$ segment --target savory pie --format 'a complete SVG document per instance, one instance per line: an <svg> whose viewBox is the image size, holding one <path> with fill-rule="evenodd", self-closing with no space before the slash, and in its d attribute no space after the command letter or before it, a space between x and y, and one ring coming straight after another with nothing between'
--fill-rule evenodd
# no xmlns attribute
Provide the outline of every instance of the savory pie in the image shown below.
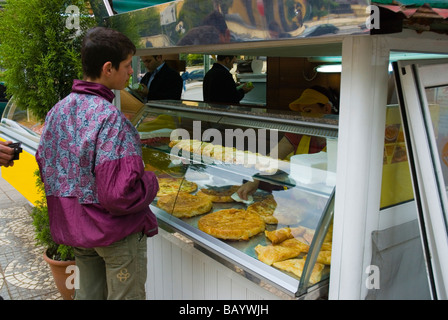
<svg viewBox="0 0 448 320"><path fill-rule="evenodd" d="M287 271L292 273L299 277L303 276L302 275L303 269L305 263L305 259L289 259L284 261L276 262L272 265L279 269ZM324 265L316 262L312 272L309 280L311 284L315 284L321 280L322 272L324 268Z"/></svg>
<svg viewBox="0 0 448 320"><path fill-rule="evenodd" d="M276 159L246 150L246 151L241 150L231 147L227 147L220 145L215 145L211 143L192 139L183 139L179 140L171 140L168 147L174 148L175 147L179 150L184 150L191 153L202 154L202 156L207 158L208 161L212 161L243 165L246 167L255 167L265 173L275 173L278 169L278 160Z"/></svg>
<svg viewBox="0 0 448 320"><path fill-rule="evenodd" d="M212 155L215 160L226 163L234 163L235 153L236 149L231 147L225 147L216 145L213 149L213 155Z"/></svg>
<svg viewBox="0 0 448 320"><path fill-rule="evenodd" d="M211 143L204 143L202 144L201 153L203 157L205 157L212 158L213 154L213 152L216 146ZM219 147L221 147L220 145Z"/></svg>
<svg viewBox="0 0 448 320"><path fill-rule="evenodd" d="M332 249L332 242L324 242L321 247L321 251L331 251Z"/></svg>
<svg viewBox="0 0 448 320"><path fill-rule="evenodd" d="M277 224L278 222L277 217L276 219L273 215L275 210L277 206L277 204L272 195L269 195L269 196L262 200L263 201L258 201L248 206L247 211L249 212L253 212L261 216L264 220L266 224Z"/></svg>
<svg viewBox="0 0 448 320"><path fill-rule="evenodd" d="M238 190L240 186L232 186L226 189L221 188L219 189L200 189L197 194L209 196L212 201L213 202L217 202L221 203L226 202L234 202L234 201L231 196L234 193Z"/></svg>
<svg viewBox="0 0 448 320"><path fill-rule="evenodd" d="M273 245L263 246L259 244L255 247L255 251L259 260L266 264L271 265L276 262L281 261L295 257L296 257L302 252L296 248L285 247Z"/></svg>
<svg viewBox="0 0 448 320"><path fill-rule="evenodd" d="M232 208L230 209L224 209L206 215L200 218L198 222L198 228L208 234L220 239L233 240L247 240L251 237L265 230L265 224L263 220L258 214L250 213L243 209L236 209Z"/></svg>
<svg viewBox="0 0 448 320"><path fill-rule="evenodd" d="M333 227L333 223L332 222L329 226L328 230L323 242L325 243L326 242L332 242Z"/></svg>
<svg viewBox="0 0 448 320"><path fill-rule="evenodd" d="M309 250L310 246L307 244L295 238L294 238L283 241L280 245L279 243L279 246L291 248L294 248L298 250L303 253L307 253Z"/></svg>
<svg viewBox="0 0 448 320"><path fill-rule="evenodd" d="M159 192L158 190L157 196L161 196L178 193L180 191L189 193L193 192L197 190L197 184L193 182L186 180L182 178L158 178L159 188Z"/></svg>
<svg viewBox="0 0 448 320"><path fill-rule="evenodd" d="M190 152L196 152L201 149L202 142L198 140L195 140L183 139L181 140L173 140L169 143L169 147L173 148L174 147L179 148L177 149L184 150Z"/></svg>
<svg viewBox="0 0 448 320"><path fill-rule="evenodd" d="M207 148L208 152L212 152L213 148L213 145L209 143L198 140L184 139L180 139L182 140L174 140L170 141L169 146L170 148L176 147L177 149L184 150L189 152L193 152L198 153L202 151L202 149Z"/></svg>
<svg viewBox="0 0 448 320"><path fill-rule="evenodd" d="M249 206L247 210L258 214L264 218L267 224L276 224L291 225L296 224L302 221L304 217L307 209L295 200L289 199L281 199L276 201L272 195L271 195L261 201L256 202Z"/></svg>
<svg viewBox="0 0 448 320"><path fill-rule="evenodd" d="M281 228L271 231L265 231L266 237L274 244L278 244L288 239L295 238L299 239L302 242L309 244L311 243L312 237L314 234L314 230L310 229L303 226L299 226L297 227L287 227ZM310 240L310 238L308 234L312 235Z"/></svg>
<svg viewBox="0 0 448 320"><path fill-rule="evenodd" d="M283 228L282 228L271 231L265 230L265 236L270 240L272 244L278 244L288 239L289 239L293 238L291 230L291 228L287 227Z"/></svg>
<svg viewBox="0 0 448 320"><path fill-rule="evenodd" d="M316 261L318 263L320 263L326 265L330 265L331 263L331 251L323 250L321 250L318 254ZM302 257L305 259L306 259L307 256Z"/></svg>
<svg viewBox="0 0 448 320"><path fill-rule="evenodd" d="M181 218L191 217L209 212L212 208L213 205L210 199L206 197L195 195L190 194L185 192L179 192L166 195L159 197L157 204L158 207L175 216Z"/></svg>
<svg viewBox="0 0 448 320"><path fill-rule="evenodd" d="M266 245L268 246L256 245L255 250L259 260L269 265L271 265L276 262L296 257L302 253L307 253L309 250L309 245L306 244L298 240L293 238L282 242L281 244L275 245Z"/></svg>

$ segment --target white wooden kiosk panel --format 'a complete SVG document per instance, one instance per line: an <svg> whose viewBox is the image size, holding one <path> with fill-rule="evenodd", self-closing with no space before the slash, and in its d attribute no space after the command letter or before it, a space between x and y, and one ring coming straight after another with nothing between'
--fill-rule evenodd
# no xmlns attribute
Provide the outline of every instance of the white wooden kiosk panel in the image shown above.
<svg viewBox="0 0 448 320"><path fill-rule="evenodd" d="M275 300L288 297L277 293L271 293L268 285L260 286L238 273L228 268L194 247L188 240L182 239L160 228L159 233L156 237L148 238L148 275L146 288L147 292L147 299L154 300L254 300L264 299Z"/></svg>

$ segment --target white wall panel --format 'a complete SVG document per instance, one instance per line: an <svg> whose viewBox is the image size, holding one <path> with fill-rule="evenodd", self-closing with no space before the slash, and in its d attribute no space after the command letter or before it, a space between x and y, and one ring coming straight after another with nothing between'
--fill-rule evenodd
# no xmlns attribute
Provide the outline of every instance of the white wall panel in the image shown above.
<svg viewBox="0 0 448 320"><path fill-rule="evenodd" d="M195 248L190 244L159 228L159 235L148 239L148 258L147 299L158 300L167 300L171 299L182 300L233 300L238 299L247 300L270 299L279 299L279 297L218 262Z"/></svg>

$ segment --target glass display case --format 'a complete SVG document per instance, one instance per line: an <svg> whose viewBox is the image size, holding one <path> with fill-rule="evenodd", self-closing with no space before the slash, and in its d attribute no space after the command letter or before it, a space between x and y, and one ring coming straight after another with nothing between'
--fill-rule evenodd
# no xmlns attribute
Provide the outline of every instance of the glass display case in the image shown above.
<svg viewBox="0 0 448 320"><path fill-rule="evenodd" d="M326 294L331 260L331 233L334 202L336 145L338 132L338 117L328 115L318 118L303 117L295 113L277 112L259 107L219 105L193 101L150 101L145 105L137 103L131 107L126 103L128 95L121 93L122 110L138 130L142 143L143 158L146 170L154 171L159 179L161 188L151 207L158 219L160 227L167 231L183 235L193 241L195 247L225 266L241 268L248 279L268 283L294 297L303 297L312 292L314 297ZM26 110L22 110L11 101L6 108L0 124L1 137L15 141L21 141L24 148L30 155L30 162L25 162L25 157L16 165L24 164L29 172L23 180L29 179L36 168L34 154L39 142L41 125ZM275 151L278 143L287 134L311 136L325 142L325 150L314 154L293 155L286 160L278 160ZM234 196L239 187L248 183L257 182L255 191L246 202ZM13 175L10 180L21 191L26 184ZM191 200L199 198L200 209L191 205ZM217 212L216 219L207 223L208 217ZM221 225L225 219L229 220L231 227ZM186 199L185 192L192 196ZM220 217L219 212L226 214Z"/></svg>
<svg viewBox="0 0 448 320"><path fill-rule="evenodd" d="M242 268L249 278L264 280L295 297L303 296L312 291L321 290L327 286L331 260L331 231L334 202L336 145L338 129L338 116L303 117L297 113L282 113L255 107L230 106L188 101L150 101L145 105L136 124L142 141L145 169L156 173L160 187L158 195L151 206L159 221L160 227L173 232L177 232L193 240L195 246L225 264ZM306 136L325 142L323 151L311 154L294 155L284 160L277 159L276 145L287 135ZM241 199L236 191L243 186L252 185L254 192L245 200Z"/></svg>
<svg viewBox="0 0 448 320"><path fill-rule="evenodd" d="M7 138L12 141L21 141L26 149L30 148L35 151L39 142L41 133L43 128L43 124L39 122L36 118L27 108L23 108L16 104L13 99L10 99L3 112L0 123L0 132Z"/></svg>

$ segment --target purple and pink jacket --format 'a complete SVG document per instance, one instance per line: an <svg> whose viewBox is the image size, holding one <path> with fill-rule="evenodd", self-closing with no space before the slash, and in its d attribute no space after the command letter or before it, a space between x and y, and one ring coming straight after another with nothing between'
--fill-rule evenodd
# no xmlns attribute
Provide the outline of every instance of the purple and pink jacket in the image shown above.
<svg viewBox="0 0 448 320"><path fill-rule="evenodd" d="M118 109L111 103L115 94L104 85L75 79L70 94L54 106L48 113L36 156L42 178L44 183L50 221L50 231L55 242L72 246L88 248L108 245L136 232L144 232L148 237L157 234L157 219L148 206L157 194L158 182L153 172L144 171L140 139L137 131Z"/></svg>

